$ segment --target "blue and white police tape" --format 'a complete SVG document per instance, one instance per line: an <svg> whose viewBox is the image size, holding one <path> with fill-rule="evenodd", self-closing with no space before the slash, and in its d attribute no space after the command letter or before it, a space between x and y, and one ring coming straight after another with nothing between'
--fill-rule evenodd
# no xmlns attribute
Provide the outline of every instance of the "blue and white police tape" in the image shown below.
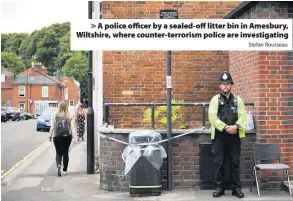
<svg viewBox="0 0 293 201"><path fill-rule="evenodd" d="M111 137L107 136L103 134L100 134L100 137L105 138L103 139L115 141L126 145L138 145L142 146L147 145L153 145L158 144L172 140L176 139L177 138L182 137L182 136L190 134L195 132L197 130L193 130L188 132L187 132L176 136L156 142L149 142L137 144L133 144L122 141Z"/></svg>

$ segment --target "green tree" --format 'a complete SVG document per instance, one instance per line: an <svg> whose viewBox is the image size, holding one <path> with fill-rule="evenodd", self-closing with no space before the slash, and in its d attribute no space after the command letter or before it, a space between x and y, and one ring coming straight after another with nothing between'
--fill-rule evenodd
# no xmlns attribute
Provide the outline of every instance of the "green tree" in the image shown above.
<svg viewBox="0 0 293 201"><path fill-rule="evenodd" d="M53 30L49 30L44 32L44 37L40 38L39 39L37 46L36 56L38 60L44 64L48 69L49 74L52 75L55 70L53 65L55 60L58 55L58 51L59 41L56 34Z"/></svg>
<svg viewBox="0 0 293 201"><path fill-rule="evenodd" d="M172 106L172 117L171 115L172 128L179 129L183 129L187 128L187 124L183 117L183 115L182 106ZM166 115L167 111L167 106L160 106L155 109L154 114L155 122L158 121L162 124L164 125L164 129L167 124L167 119ZM145 121L150 122L151 122L152 118L152 110L153 109L149 108L144 112L144 114L143 116ZM184 103L184 100L178 100L174 99L170 102L175 103Z"/></svg>
<svg viewBox="0 0 293 201"><path fill-rule="evenodd" d="M8 35L9 34L1 34L1 52L3 52L7 45Z"/></svg>
<svg viewBox="0 0 293 201"><path fill-rule="evenodd" d="M64 23L57 23L50 25L52 26L47 27L48 30L51 30L55 32L57 36L57 38L61 38L70 32L70 22L66 22Z"/></svg>
<svg viewBox="0 0 293 201"><path fill-rule="evenodd" d="M26 65L29 66L31 65L32 59L36 53L38 37L38 32L40 31L35 31L31 33L29 37L25 38L22 42L19 49L19 53L21 57L27 59L27 61Z"/></svg>
<svg viewBox="0 0 293 201"><path fill-rule="evenodd" d="M70 45L70 22L64 23L56 23L38 30L33 31L31 34L20 33L1 34L1 51L12 52L19 56L19 57L23 59L28 68L33 60L37 60L43 63L48 69L50 76L55 71L62 68L65 64L67 59L69 59L71 54Z"/></svg>
<svg viewBox="0 0 293 201"><path fill-rule="evenodd" d="M9 54L5 53L2 61L6 62L5 65L15 73L19 73L24 69L23 62L28 67L30 67L32 61L41 61L48 69L49 75L52 75L59 69L67 75L72 76L81 83L81 96L86 99L87 95L87 66L88 68L87 59L87 55L85 51L73 52L70 48L70 22L64 23L56 23L38 30L33 31L31 34L19 34L15 33L9 34L1 34L1 50L5 52L9 52ZM18 57L15 59L10 59L10 58ZM18 62L22 64L13 64ZM14 55L10 54L14 52Z"/></svg>
<svg viewBox="0 0 293 201"><path fill-rule="evenodd" d="M55 65L57 68L61 68L65 65L66 61L70 58L73 52L70 49L70 34L69 31L66 35L61 38L60 39L60 51L58 56L56 60L55 61Z"/></svg>
<svg viewBox="0 0 293 201"><path fill-rule="evenodd" d="M81 94L82 99L87 98L87 78L88 62L87 57L85 53L80 51L77 51L72 53L71 57L67 60L65 64L62 68L62 73L68 76L73 76L76 80L80 82Z"/></svg>
<svg viewBox="0 0 293 201"><path fill-rule="evenodd" d="M4 47L1 47L1 51L12 52L16 54L17 55L19 55L19 49L22 42L24 40L30 35L26 33L11 33L9 34L1 34L1 45Z"/></svg>
<svg viewBox="0 0 293 201"><path fill-rule="evenodd" d="M1 65L6 68L8 69L16 75L22 72L26 69L25 64L23 62L15 53L11 52L2 52L1 55Z"/></svg>

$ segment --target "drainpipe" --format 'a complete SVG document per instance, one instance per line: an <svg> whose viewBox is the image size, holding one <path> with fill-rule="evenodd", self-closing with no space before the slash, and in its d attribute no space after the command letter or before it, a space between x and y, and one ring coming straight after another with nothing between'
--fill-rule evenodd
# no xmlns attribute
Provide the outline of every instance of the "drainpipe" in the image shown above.
<svg viewBox="0 0 293 201"><path fill-rule="evenodd" d="M93 80L92 67L93 63L92 58L92 51L88 51L88 99L88 103L87 122L87 174L94 174L95 172L94 143L94 119L93 100L93 87L92 78ZM88 18L92 20L92 7L93 3L92 1L88 1Z"/></svg>
<svg viewBox="0 0 293 201"><path fill-rule="evenodd" d="M30 100L31 98L32 88L32 84L30 84ZM30 102L29 113L31 113L31 104Z"/></svg>
<svg viewBox="0 0 293 201"><path fill-rule="evenodd" d="M26 90L27 90L26 93L26 104L27 102L26 107L26 111L29 112L28 107L29 109L29 102L28 97L29 99L28 92L29 92L28 85L28 68L26 64L27 77Z"/></svg>

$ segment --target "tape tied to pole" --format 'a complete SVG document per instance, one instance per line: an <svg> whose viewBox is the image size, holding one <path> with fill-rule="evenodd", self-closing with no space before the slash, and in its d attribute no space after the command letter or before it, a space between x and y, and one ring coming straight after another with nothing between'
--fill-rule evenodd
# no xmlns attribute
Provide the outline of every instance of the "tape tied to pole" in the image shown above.
<svg viewBox="0 0 293 201"><path fill-rule="evenodd" d="M181 137L195 132L197 130L193 130L176 136L174 136L168 139L161 140L157 142L150 142L135 144L125 142L111 137L107 136L103 134L100 134L100 138L101 137L107 140L108 141L112 140L113 141L114 141L127 145L144 146L160 144L166 142L173 140L174 140Z"/></svg>

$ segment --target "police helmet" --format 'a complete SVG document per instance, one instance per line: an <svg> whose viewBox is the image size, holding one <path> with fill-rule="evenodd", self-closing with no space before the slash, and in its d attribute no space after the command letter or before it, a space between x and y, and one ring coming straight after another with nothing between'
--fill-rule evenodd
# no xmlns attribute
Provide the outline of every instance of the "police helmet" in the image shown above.
<svg viewBox="0 0 293 201"><path fill-rule="evenodd" d="M229 72L224 71L226 72L221 73L219 78L219 82L220 84L223 83L229 83L234 84L233 80L232 79L231 73Z"/></svg>

